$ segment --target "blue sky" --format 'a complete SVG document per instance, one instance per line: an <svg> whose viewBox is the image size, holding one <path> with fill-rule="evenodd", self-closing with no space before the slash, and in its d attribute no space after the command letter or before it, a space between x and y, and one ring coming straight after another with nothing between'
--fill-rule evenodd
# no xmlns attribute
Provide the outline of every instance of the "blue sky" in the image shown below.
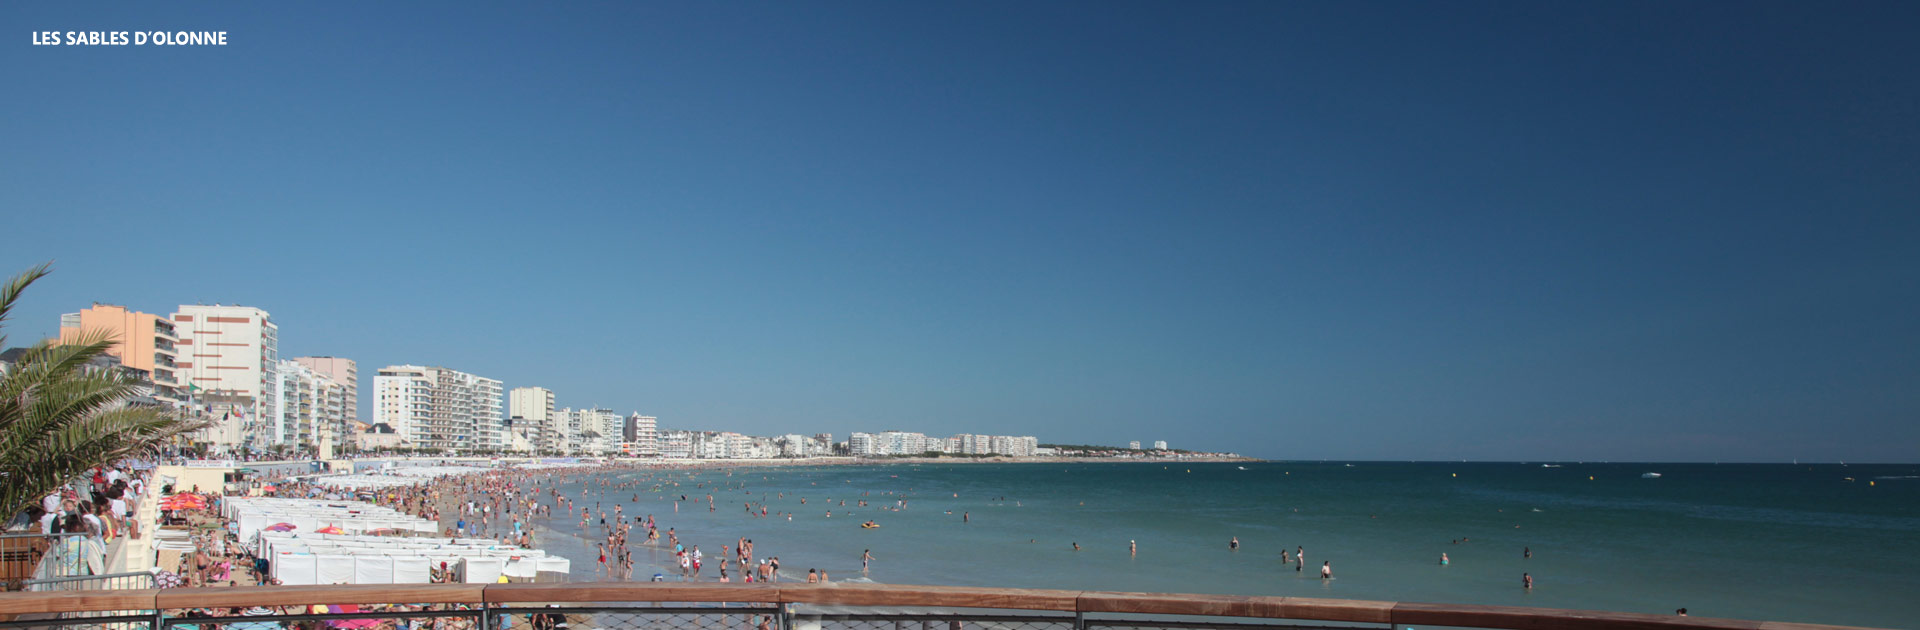
<svg viewBox="0 0 1920 630"><path fill-rule="evenodd" d="M556 391L561 404L643 411L670 427L770 433L875 430L1033 434L1058 443L1168 439L1174 446L1297 458L1920 461L1920 104L1920 5L1909 3L1264 3L11 3L0 6L9 42L0 46L0 209L0 272L56 260L7 328L16 344L56 330L58 315L100 300L164 314L180 303L241 303L269 309L282 329L282 353L354 357L367 378L382 364L435 364ZM33 30L228 30L230 45L216 48L32 47Z"/></svg>

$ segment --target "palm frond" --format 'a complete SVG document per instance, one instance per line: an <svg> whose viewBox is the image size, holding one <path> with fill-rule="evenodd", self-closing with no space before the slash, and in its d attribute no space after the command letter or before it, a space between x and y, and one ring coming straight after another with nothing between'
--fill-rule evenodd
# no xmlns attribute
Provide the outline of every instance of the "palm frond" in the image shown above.
<svg viewBox="0 0 1920 630"><path fill-rule="evenodd" d="M139 382L119 370L86 370L88 362L108 352L116 341L109 334L86 331L62 344L42 342L29 348L10 371L0 376L0 515L16 514L38 499L93 468L125 459L154 453L159 446L176 437L206 427L207 421L190 419L173 410L126 404L138 392ZM0 285L0 324L26 286L50 272L43 264Z"/></svg>

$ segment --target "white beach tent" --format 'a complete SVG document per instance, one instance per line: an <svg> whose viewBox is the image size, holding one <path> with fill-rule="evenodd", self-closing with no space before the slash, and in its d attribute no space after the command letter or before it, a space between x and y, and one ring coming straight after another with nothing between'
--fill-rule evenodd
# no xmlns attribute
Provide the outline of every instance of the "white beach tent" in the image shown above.
<svg viewBox="0 0 1920 630"><path fill-rule="evenodd" d="M496 583L503 573L506 562L504 558L472 557L466 557L461 560L458 576L463 583Z"/></svg>

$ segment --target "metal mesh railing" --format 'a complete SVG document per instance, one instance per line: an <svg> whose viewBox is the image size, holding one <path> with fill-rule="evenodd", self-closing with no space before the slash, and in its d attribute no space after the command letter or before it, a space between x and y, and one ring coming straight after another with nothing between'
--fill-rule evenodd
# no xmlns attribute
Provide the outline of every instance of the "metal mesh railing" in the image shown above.
<svg viewBox="0 0 1920 630"><path fill-rule="evenodd" d="M1266 622L1250 620L1179 620L1157 619L1090 619L1084 619L1081 630L1354 630L1358 628L1388 628L1390 624L1373 624L1355 623L1347 624Z"/></svg>
<svg viewBox="0 0 1920 630"><path fill-rule="evenodd" d="M576 607L502 608L491 611L492 630L783 630L779 617L779 609L771 606L715 607Z"/></svg>
<svg viewBox="0 0 1920 630"><path fill-rule="evenodd" d="M381 585L244 589L186 589L109 591L78 598L61 594L13 593L0 598L0 608L32 614L0 622L0 629L91 630L1387 630L1404 626L1536 630L1543 628L1681 630L1752 630L1762 622L1623 613L1437 604L1170 594L1139 598L1138 594L945 587L799 587L508 584L504 585ZM286 605L294 601L452 601L444 604ZM185 608L203 602L226 602L227 608ZM1806 630L1860 630L1797 623ZM763 600L758 603L739 603L732 598Z"/></svg>
<svg viewBox="0 0 1920 630"><path fill-rule="evenodd" d="M797 614L792 617L793 630L1076 630L1075 618L1071 616L1037 615L993 615L958 613L928 613L924 614Z"/></svg>
<svg viewBox="0 0 1920 630"><path fill-rule="evenodd" d="M90 614L47 615L40 619L20 619L0 624L0 629L7 630L154 630L155 617L150 614Z"/></svg>
<svg viewBox="0 0 1920 630"><path fill-rule="evenodd" d="M253 607L242 609L188 609L165 617L158 630L483 630L482 611L478 609L433 610L430 606L400 605L383 605L353 612L310 613L309 606L273 607Z"/></svg>
<svg viewBox="0 0 1920 630"><path fill-rule="evenodd" d="M24 590L32 592L93 590L108 589L146 589L155 587L155 575L149 572L131 572L116 574L61 577L23 581Z"/></svg>
<svg viewBox="0 0 1920 630"><path fill-rule="evenodd" d="M65 574L65 568L59 563L46 562L50 551L57 555L74 555L84 550L79 546L84 534L77 533L49 534L31 533L16 533L12 534L0 534L0 583L37 578L56 577Z"/></svg>

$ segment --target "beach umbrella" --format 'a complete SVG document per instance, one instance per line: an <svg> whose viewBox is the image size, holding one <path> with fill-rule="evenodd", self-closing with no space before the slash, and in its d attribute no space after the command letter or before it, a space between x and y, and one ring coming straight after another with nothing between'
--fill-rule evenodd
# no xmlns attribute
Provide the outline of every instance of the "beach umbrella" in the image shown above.
<svg viewBox="0 0 1920 630"><path fill-rule="evenodd" d="M278 523L265 528L266 531L281 532L291 531L297 528L295 525L288 523Z"/></svg>
<svg viewBox="0 0 1920 630"><path fill-rule="evenodd" d="M328 625L334 628L354 630L373 627L379 625L379 619L346 619L329 621ZM348 604L346 605L327 605L328 612L333 614L354 613L361 612L357 605Z"/></svg>
<svg viewBox="0 0 1920 630"><path fill-rule="evenodd" d="M376 528L368 530L362 533L372 535L386 535L395 533L397 530L390 528Z"/></svg>
<svg viewBox="0 0 1920 630"><path fill-rule="evenodd" d="M342 534L343 530L337 526L330 525L325 527L315 530L316 533L325 534Z"/></svg>

